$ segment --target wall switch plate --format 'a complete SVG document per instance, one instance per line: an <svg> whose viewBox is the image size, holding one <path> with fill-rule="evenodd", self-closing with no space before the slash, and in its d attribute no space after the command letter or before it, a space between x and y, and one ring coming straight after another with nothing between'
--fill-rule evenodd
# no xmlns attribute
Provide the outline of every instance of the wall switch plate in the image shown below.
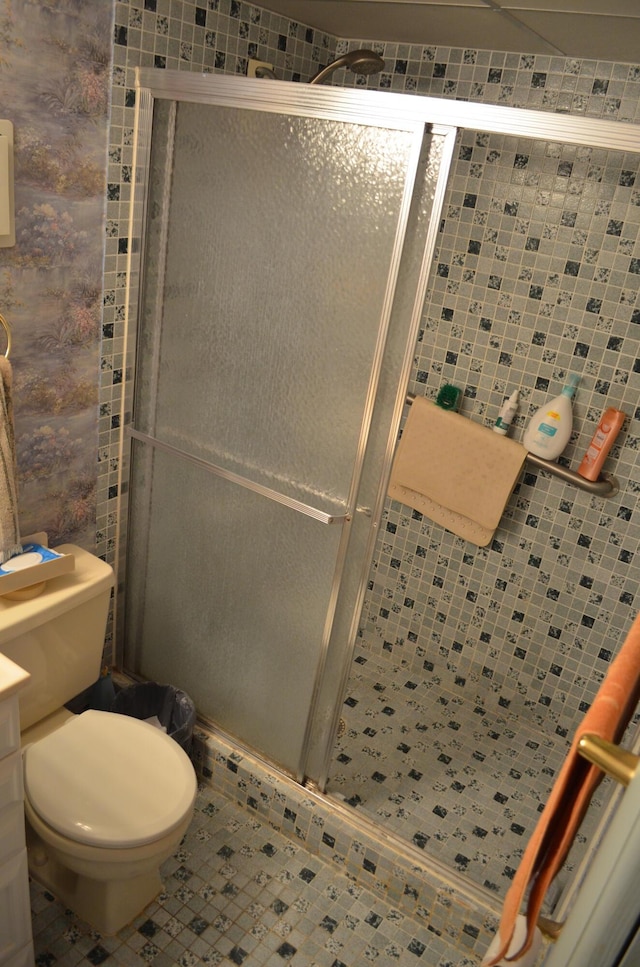
<svg viewBox="0 0 640 967"><path fill-rule="evenodd" d="M273 71L273 66L272 64L254 59L249 59L248 63L247 72L247 77L256 77L256 68L265 68Z"/></svg>

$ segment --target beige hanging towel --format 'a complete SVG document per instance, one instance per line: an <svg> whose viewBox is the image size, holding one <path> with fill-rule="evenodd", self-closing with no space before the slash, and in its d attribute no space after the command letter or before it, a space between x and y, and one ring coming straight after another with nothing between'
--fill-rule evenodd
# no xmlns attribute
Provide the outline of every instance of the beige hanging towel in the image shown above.
<svg viewBox="0 0 640 967"><path fill-rule="evenodd" d="M522 445L460 415L443 409L422 397L416 397L412 404L394 460L388 493L390 497L415 509L457 535L479 546L485 546L490 543L525 462L527 451Z"/></svg>
<svg viewBox="0 0 640 967"><path fill-rule="evenodd" d="M19 532L16 475L16 461L13 416L12 393L12 372L11 365L5 357L0 354L0 565L22 551Z"/></svg>

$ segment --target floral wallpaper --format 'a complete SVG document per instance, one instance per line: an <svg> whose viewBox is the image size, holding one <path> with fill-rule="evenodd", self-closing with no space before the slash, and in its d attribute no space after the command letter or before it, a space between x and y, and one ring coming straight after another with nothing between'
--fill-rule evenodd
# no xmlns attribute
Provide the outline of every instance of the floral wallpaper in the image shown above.
<svg viewBox="0 0 640 967"><path fill-rule="evenodd" d="M14 124L16 246L0 249L0 310L11 326L21 536L44 529L52 545L72 541L93 550L95 543L99 352L102 305L107 134L110 90L113 0L0 0L0 116Z"/></svg>

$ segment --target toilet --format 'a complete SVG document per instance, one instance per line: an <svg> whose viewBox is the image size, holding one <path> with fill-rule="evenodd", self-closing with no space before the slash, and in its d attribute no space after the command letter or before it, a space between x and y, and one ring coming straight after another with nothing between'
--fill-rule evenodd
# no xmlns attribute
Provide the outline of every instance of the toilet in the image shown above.
<svg viewBox="0 0 640 967"><path fill-rule="evenodd" d="M19 697L29 874L103 935L113 935L134 919L161 891L160 865L176 850L192 819L197 786L193 765L181 746L155 725L116 713L90 709L75 715L63 706L97 681L99 677L113 574L109 565L80 548L67 544L55 550L74 556L75 570L48 582L40 595L29 600L0 600L0 651L32 675Z"/></svg>

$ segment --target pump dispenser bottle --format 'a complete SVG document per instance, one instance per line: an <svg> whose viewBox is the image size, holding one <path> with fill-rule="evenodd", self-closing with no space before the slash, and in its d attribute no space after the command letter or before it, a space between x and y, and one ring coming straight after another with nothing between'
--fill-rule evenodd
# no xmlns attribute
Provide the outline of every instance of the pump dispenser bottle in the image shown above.
<svg viewBox="0 0 640 967"><path fill-rule="evenodd" d="M572 401L580 379L580 375L570 375L567 384L559 395L538 409L531 418L523 439L523 444L529 452L549 461L556 460L565 448L571 435L573 422Z"/></svg>

